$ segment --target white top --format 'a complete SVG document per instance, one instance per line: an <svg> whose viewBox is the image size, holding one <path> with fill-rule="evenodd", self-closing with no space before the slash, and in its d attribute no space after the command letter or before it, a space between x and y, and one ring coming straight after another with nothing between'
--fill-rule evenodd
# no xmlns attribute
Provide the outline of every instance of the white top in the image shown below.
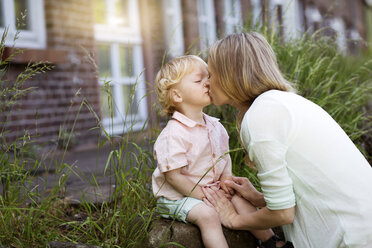
<svg viewBox="0 0 372 248"><path fill-rule="evenodd" d="M257 97L245 115L241 125L241 139L251 159L255 162L267 206L271 210L285 209L295 206L295 218L293 224L283 226L284 232L287 239L292 241L296 248L372 247L372 169L368 162L342 129L321 107L296 94L274 90L270 90Z"/></svg>

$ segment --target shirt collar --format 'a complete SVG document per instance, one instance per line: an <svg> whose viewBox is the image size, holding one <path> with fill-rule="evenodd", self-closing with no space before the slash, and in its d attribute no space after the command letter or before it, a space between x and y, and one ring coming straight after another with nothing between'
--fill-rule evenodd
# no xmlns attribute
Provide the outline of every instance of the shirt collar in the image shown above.
<svg viewBox="0 0 372 248"><path fill-rule="evenodd" d="M199 124L200 125L205 126L203 125L198 123L191 119L187 117L183 114L177 111L175 111L172 116L172 118L176 120L189 127L194 127ZM217 122L220 120L218 119L210 116L203 113L203 116L205 120L207 125L210 123L214 126L215 126L215 122Z"/></svg>

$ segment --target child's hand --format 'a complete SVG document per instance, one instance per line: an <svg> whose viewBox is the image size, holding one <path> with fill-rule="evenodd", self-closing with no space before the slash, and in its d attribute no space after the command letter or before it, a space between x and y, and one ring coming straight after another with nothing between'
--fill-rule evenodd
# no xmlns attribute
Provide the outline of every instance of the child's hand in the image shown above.
<svg viewBox="0 0 372 248"><path fill-rule="evenodd" d="M228 193L227 193L223 190L216 188L218 187L212 186L207 186L203 187L203 193L205 188L209 188L215 191L219 190L228 200L231 200L233 196L232 194Z"/></svg>
<svg viewBox="0 0 372 248"><path fill-rule="evenodd" d="M228 186L225 184L225 180L229 180L231 181L233 180L232 176L222 176L220 179L220 185L223 190L225 193L226 194L231 195L229 196L233 196L235 193L233 188Z"/></svg>

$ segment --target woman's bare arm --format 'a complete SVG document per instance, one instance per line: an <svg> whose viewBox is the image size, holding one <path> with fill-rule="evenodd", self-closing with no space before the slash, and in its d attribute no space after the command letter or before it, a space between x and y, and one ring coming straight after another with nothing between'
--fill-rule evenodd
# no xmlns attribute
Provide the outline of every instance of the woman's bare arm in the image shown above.
<svg viewBox="0 0 372 248"><path fill-rule="evenodd" d="M223 193L217 189L203 188L203 191L206 197L204 200L207 204L214 207L218 213L222 224L227 227L232 229L245 230L251 230L266 229L278 226L292 223L294 219L295 209L296 208L292 207L287 209L279 210L271 210L265 207L255 212L248 214L243 215L239 215L234 208L231 202L225 197Z"/></svg>

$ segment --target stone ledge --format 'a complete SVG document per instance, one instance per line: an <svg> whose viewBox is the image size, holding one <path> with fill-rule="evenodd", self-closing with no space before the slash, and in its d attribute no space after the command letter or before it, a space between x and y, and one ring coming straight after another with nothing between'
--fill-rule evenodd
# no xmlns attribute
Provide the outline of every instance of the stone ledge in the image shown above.
<svg viewBox="0 0 372 248"><path fill-rule="evenodd" d="M49 243L49 247L52 248L102 248L99 246L90 245L82 244L75 244L67 242L65 242L53 241Z"/></svg>
<svg viewBox="0 0 372 248"><path fill-rule="evenodd" d="M186 224L182 222L165 219L158 219L153 221L151 230L150 231L144 242L143 248L155 248L160 247L161 244L166 246L163 247L180 247L175 245L170 244L170 242L179 244L187 248L204 248L201 237L200 232L197 226L190 224ZM257 248L257 240L250 232L246 231L231 230L226 228L222 228L224 233L228 244L230 248Z"/></svg>

